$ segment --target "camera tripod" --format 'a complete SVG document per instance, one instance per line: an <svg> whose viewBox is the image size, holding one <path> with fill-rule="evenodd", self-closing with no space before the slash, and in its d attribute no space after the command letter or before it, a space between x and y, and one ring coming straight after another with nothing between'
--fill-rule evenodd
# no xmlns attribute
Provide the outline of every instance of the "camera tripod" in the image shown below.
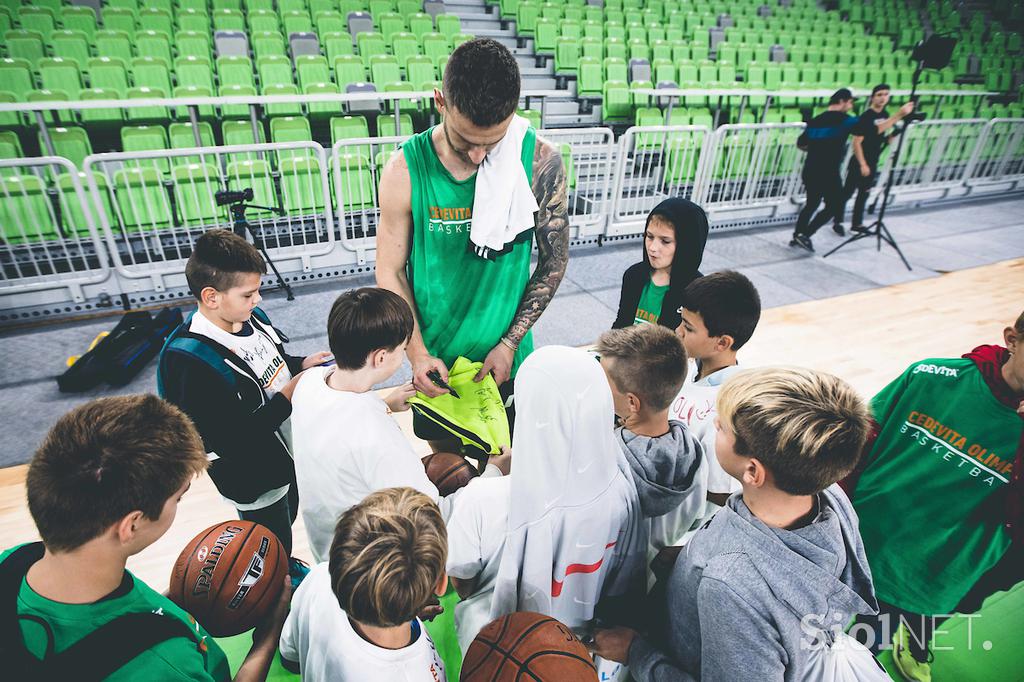
<svg viewBox="0 0 1024 682"><path fill-rule="evenodd" d="M281 208L261 206L239 201L230 205L230 210L233 220L233 230L237 235L245 237L247 232L258 249L278 280L278 288L285 290L288 301L293 301L295 297L291 288L280 273L273 260L267 251L263 240L248 220L245 213L248 208L268 211L284 216L286 212ZM247 190L243 196L247 198L252 198L252 190Z"/></svg>

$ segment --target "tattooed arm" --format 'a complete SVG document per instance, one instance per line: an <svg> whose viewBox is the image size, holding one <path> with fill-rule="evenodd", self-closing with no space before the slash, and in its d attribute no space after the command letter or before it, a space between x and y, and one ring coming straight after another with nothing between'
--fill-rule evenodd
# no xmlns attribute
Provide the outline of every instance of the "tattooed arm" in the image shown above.
<svg viewBox="0 0 1024 682"><path fill-rule="evenodd" d="M538 264L523 294L517 312L503 339L517 347L549 304L565 274L568 261L569 226L566 176L559 149L538 137L534 156L532 188L538 204L535 233L538 249ZM499 385L509 378L514 352L504 342L500 342L486 357L477 379L482 379L487 372L493 370L495 379Z"/></svg>

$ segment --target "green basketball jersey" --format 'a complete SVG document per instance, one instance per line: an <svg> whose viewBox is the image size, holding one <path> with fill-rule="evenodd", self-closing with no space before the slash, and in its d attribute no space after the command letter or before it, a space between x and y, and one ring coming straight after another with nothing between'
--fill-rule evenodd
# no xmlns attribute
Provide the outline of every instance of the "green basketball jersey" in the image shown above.
<svg viewBox="0 0 1024 682"><path fill-rule="evenodd" d="M459 355L479 363L496 346L511 324L529 280L533 230L524 231L510 248L489 261L471 252L469 241L477 174L463 181L456 180L440 161L432 143L431 128L407 140L402 148L410 173L413 232L407 271L419 315L418 321L426 348L450 368ZM530 127L523 141L521 158L527 177L531 181L536 134ZM532 333L527 333L514 356L513 376L524 359L533 349Z"/></svg>

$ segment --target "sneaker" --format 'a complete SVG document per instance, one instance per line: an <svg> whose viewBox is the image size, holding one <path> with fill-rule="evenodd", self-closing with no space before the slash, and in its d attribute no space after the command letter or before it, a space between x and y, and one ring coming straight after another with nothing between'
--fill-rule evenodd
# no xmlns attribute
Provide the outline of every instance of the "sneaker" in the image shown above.
<svg viewBox="0 0 1024 682"><path fill-rule="evenodd" d="M789 244L791 246L796 246L804 249L812 253L814 252L813 244L809 236L801 234L794 234L792 239Z"/></svg>
<svg viewBox="0 0 1024 682"><path fill-rule="evenodd" d="M842 223L835 223L832 228L835 233L839 236L845 236L846 232Z"/></svg>
<svg viewBox="0 0 1024 682"><path fill-rule="evenodd" d="M901 622L893 637L893 661L895 666L904 679L913 682L931 682L931 672L930 663L932 655L929 650L929 660L925 662L917 661L912 655L909 647L910 635L909 630Z"/></svg>
<svg viewBox="0 0 1024 682"><path fill-rule="evenodd" d="M289 557L289 574L291 581L293 591L298 588L310 571L309 565L305 562L293 557Z"/></svg>
<svg viewBox="0 0 1024 682"><path fill-rule="evenodd" d="M851 227L851 231L858 233L866 233L870 232L870 227L861 224L859 225L855 225Z"/></svg>

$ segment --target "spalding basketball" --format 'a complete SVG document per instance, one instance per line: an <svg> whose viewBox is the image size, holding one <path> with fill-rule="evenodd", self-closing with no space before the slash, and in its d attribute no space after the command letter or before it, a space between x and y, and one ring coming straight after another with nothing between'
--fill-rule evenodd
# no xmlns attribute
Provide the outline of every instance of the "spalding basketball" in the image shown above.
<svg viewBox="0 0 1024 682"><path fill-rule="evenodd" d="M288 571L288 559L277 536L264 526L246 520L235 520L216 524L199 533L184 549L174 564L167 596L189 613L215 637L232 636L250 630L263 620L276 605L284 585L284 577Z"/></svg>
<svg viewBox="0 0 1024 682"><path fill-rule="evenodd" d="M441 496L446 496L466 485L477 473L476 469L464 458L456 454L445 452L439 452L427 456L422 459L428 477L437 488Z"/></svg>
<svg viewBox="0 0 1024 682"><path fill-rule="evenodd" d="M533 612L516 612L499 618L484 627L471 644L464 659L460 678L461 682L516 682L525 681L558 682L596 682L598 678L590 653L569 628L554 618Z"/></svg>

